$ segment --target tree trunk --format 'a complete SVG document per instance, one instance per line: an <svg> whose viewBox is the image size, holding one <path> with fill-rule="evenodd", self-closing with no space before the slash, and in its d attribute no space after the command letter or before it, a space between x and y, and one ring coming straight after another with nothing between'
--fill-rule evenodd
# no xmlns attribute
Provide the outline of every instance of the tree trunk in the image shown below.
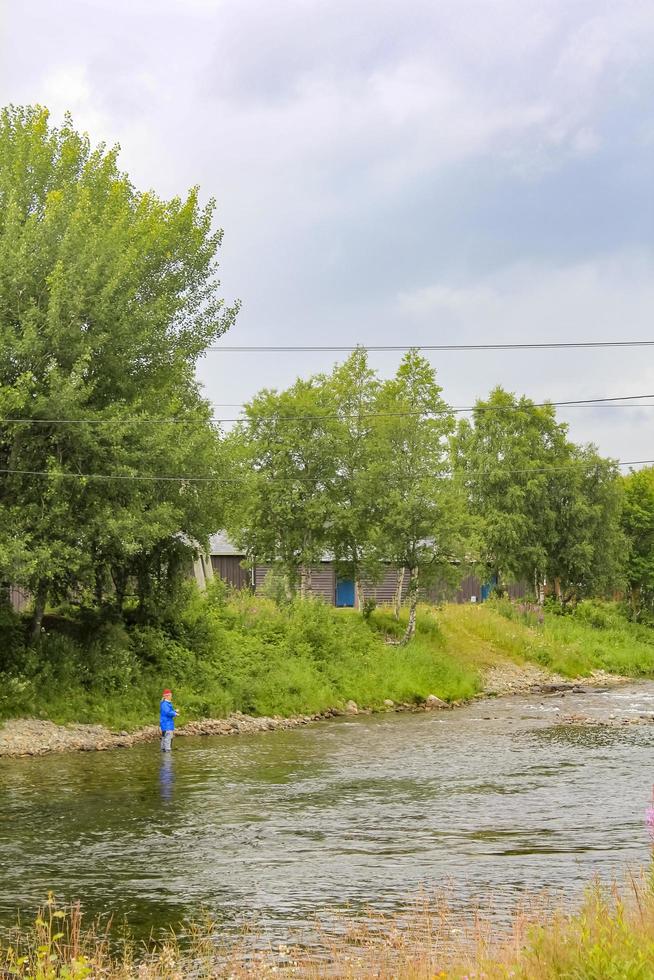
<svg viewBox="0 0 654 980"><path fill-rule="evenodd" d="M403 565L397 572L397 579L395 592L393 602L393 614L396 621L399 620L401 606L402 604L402 596L405 573L405 569Z"/></svg>
<svg viewBox="0 0 654 980"><path fill-rule="evenodd" d="M546 584L545 579L541 579L538 569L534 568L534 580L535 596L537 604L541 606L544 605L545 593L545 586Z"/></svg>
<svg viewBox="0 0 654 980"><path fill-rule="evenodd" d="M641 590L640 586L635 586L630 589L630 601L632 617L634 621L638 620L640 614L641 598Z"/></svg>
<svg viewBox="0 0 654 980"><path fill-rule="evenodd" d="M410 570L409 597L409 615L407 627L402 640L403 645L408 643L415 636L418 595L419 567L415 567Z"/></svg>
<svg viewBox="0 0 654 980"><path fill-rule="evenodd" d="M43 580L39 582L36 590L34 602L34 607L30 629L29 641L32 646L40 638L43 617L47 601L48 591L48 583Z"/></svg>
<svg viewBox="0 0 654 980"><path fill-rule="evenodd" d="M359 611L364 612L366 598L364 585L361 579L357 578L355 582L356 590L356 604Z"/></svg>
<svg viewBox="0 0 654 980"><path fill-rule="evenodd" d="M94 584L95 600L98 610L102 608L104 600L103 580L104 576L104 567L95 567L95 577Z"/></svg>
<svg viewBox="0 0 654 980"><path fill-rule="evenodd" d="M560 578L556 577L554 580L554 590L555 596L559 604L563 605L563 599Z"/></svg>
<svg viewBox="0 0 654 980"><path fill-rule="evenodd" d="M302 565L300 572L300 598L305 599L312 595L312 570L310 566L306 566Z"/></svg>
<svg viewBox="0 0 654 980"><path fill-rule="evenodd" d="M118 611L122 617L127 586L128 576L124 568L120 567L114 567L110 569L115 591L115 602Z"/></svg>

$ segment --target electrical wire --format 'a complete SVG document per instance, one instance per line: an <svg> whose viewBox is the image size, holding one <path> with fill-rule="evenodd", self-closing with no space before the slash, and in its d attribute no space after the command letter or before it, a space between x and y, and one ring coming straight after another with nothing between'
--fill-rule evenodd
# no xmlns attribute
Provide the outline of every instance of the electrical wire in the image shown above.
<svg viewBox="0 0 654 980"><path fill-rule="evenodd" d="M264 416L253 420L243 415L232 418L211 417L206 419L186 419L174 417L155 417L125 416L114 418L0 418L0 424L42 425L57 424L83 424L102 425L120 423L194 425L204 425L208 422L213 423L261 422L274 421L281 423L304 421L339 420L350 418L392 418L429 416L437 413L421 411L407 411L405 412L380 412L338 413L322 415L278 416ZM642 394L601 398L538 402L531 402L526 408L560 407L565 408L590 408L633 409L654 407L654 402L636 402L637 399L654 398L654 394ZM524 411L525 406L517 405L498 406L481 404L474 406L444 406L443 410L458 414L477 412L496 412ZM619 404L628 400L631 404Z"/></svg>
<svg viewBox="0 0 654 980"><path fill-rule="evenodd" d="M654 340L631 340L627 341L582 341L560 342L472 344L410 345L373 345L361 344L353 346L329 345L290 345L286 346L264 345L238 345L210 346L205 349L206 352L273 353L308 352L353 352L358 350L375 351L381 352L386 351L394 352L411 350L424 351L462 351L573 349L608 348L625 348L654 346Z"/></svg>
<svg viewBox="0 0 654 980"><path fill-rule="evenodd" d="M53 479L76 479L106 481L126 481L175 482L185 484L198 483L243 484L245 477L236 478L126 474L90 474L71 472L59 472L5 468L0 468L0 474L45 477ZM581 463L573 461L564 466L552 466L541 468L511 469L502 469L502 475L559 472L564 472ZM293 476L286 478L273 478L267 483L321 482L312 477ZM648 465L654 465L654 459L627 461L613 461L617 467ZM489 475L488 470L482 471L460 471L459 475L465 478ZM441 479L443 473L421 474L419 479ZM251 471L256 475L257 471Z"/></svg>

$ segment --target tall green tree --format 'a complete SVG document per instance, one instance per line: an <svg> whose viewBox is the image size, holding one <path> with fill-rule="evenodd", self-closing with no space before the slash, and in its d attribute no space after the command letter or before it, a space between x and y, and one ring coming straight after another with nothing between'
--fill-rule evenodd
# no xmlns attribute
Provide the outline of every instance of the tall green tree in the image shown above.
<svg viewBox="0 0 654 980"><path fill-rule="evenodd" d="M622 487L615 462L601 457L594 446L578 446L568 442L567 464L551 472L550 493L554 508L554 534L544 543L548 556L546 573L560 602L564 603L595 595L609 595L621 587L626 553L626 541L621 525Z"/></svg>
<svg viewBox="0 0 654 980"><path fill-rule="evenodd" d="M281 567L294 587L299 584L302 597L312 593L312 570L321 560L329 541L328 531L332 493L337 467L331 423L334 405L323 376L319 376L306 380L299 380L285 392L263 390L245 408L246 419L237 426L229 441L234 468L240 479L235 489L228 519L229 533L244 547L250 559Z"/></svg>
<svg viewBox="0 0 654 980"><path fill-rule="evenodd" d="M408 642L415 633L417 607L420 589L438 577L448 577L454 560L460 560L465 551L468 522L462 505L463 499L451 477L449 439L454 429L454 416L444 401L432 366L413 349L405 355L395 376L381 384L375 406L377 413L372 439L371 468L375 485L383 487L377 524L373 531L373 540L379 558L407 571L409 576L408 591L409 616L404 642Z"/></svg>
<svg viewBox="0 0 654 980"><path fill-rule="evenodd" d="M338 574L354 580L357 590L359 608L365 609L366 587L376 583L384 570L373 543L375 529L384 505L385 486L382 474L375 464L375 431L380 381L369 365L366 351L359 347L344 363L336 365L325 384L333 415L325 423L330 433L336 467L329 497L329 514L327 518L328 547L334 558Z"/></svg>
<svg viewBox="0 0 654 980"><path fill-rule="evenodd" d="M1 577L27 586L35 596L35 635L47 600L93 583L98 593L111 569L119 578L160 561L163 551L178 552L180 540L201 539L220 522L215 493L210 495L205 484L139 480L149 474L173 477L216 474L216 434L209 422L209 409L195 384L195 364L208 345L232 324L237 307L225 308L214 271L222 233L212 229L214 204L200 205L197 188L185 197L164 201L151 192L139 192L119 168L117 148L93 147L67 116L61 127L51 125L46 109L6 107L0 114L0 433ZM188 421L186 428L164 426L147 420L171 416Z"/></svg>
<svg viewBox="0 0 654 980"><path fill-rule="evenodd" d="M600 458L594 446L580 447L569 441L567 426L557 421L553 405L540 406L496 387L487 400L476 402L472 420L462 420L453 443L457 477L463 481L472 511L481 519L480 560L501 588L506 581L521 579L533 583L537 598L543 602L546 582L552 583L561 601L608 590L618 583L624 547L619 525L620 502L614 462Z"/></svg>
<svg viewBox="0 0 654 980"><path fill-rule="evenodd" d="M623 478L624 499L623 503L622 524L628 543L628 554L626 564L626 575L630 604L634 618L654 616L654 466L630 473Z"/></svg>
<svg viewBox="0 0 654 980"><path fill-rule="evenodd" d="M527 398L518 398L498 387L492 391L488 399L476 402L472 420L461 420L454 443L457 475L465 484L472 511L481 518L483 527L481 560L500 587L508 580L523 579L534 582L536 592L541 595L548 562L547 542L553 538L555 531L555 507L550 491L551 468L562 464L567 452L566 427L556 422L553 408L537 406Z"/></svg>

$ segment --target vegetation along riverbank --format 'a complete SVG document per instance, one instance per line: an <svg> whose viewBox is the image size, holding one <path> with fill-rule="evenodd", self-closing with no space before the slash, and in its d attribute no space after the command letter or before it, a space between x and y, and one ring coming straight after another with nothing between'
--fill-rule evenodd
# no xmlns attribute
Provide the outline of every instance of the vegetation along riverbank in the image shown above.
<svg viewBox="0 0 654 980"><path fill-rule="evenodd" d="M397 643L405 624L383 608L366 619L349 610L336 610L316 601L296 601L281 605L246 592L229 594L218 585L202 596L190 585L180 600L173 620L158 627L91 622L69 608L45 619L46 627L36 647L26 645L21 618L5 612L4 634L11 641L4 646L0 692L0 755L41 754L48 751L123 747L157 737L154 717L162 685L172 685L181 713L181 731L190 734L234 734L294 727L331 714L350 711L420 709L429 698L451 705L481 695L511 694L583 677L597 684L624 677L651 676L654 671L654 630L630 622L615 604L583 603L566 615L501 601L478 606L425 607L420 613L417 636L406 647Z"/></svg>
<svg viewBox="0 0 654 980"><path fill-rule="evenodd" d="M363 919L342 918L318 929L316 941L307 948L306 939L276 944L271 936L250 931L222 938L219 927L210 922L184 928L178 939L173 933L163 940L138 946L125 937L118 944L99 926L85 926L79 907L59 910L52 898L39 913L33 925L17 928L0 941L0 968L6 971L3 975L32 980L54 980L57 976L77 980L101 976L109 980L171 980L268 977L313 978L328 976L366 980L506 980L553 980L564 977L592 980L651 980L654 976L654 895L649 877L643 874L622 888L591 885L579 910L548 908L538 898L524 904L507 925L500 925L486 913L453 911L443 897L423 897L404 912L393 916L379 915L370 910Z"/></svg>

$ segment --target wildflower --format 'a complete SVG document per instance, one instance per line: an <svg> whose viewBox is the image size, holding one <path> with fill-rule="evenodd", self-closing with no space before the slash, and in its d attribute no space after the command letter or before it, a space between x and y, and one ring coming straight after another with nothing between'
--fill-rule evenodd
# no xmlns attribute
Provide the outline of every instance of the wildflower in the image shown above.
<svg viewBox="0 0 654 980"><path fill-rule="evenodd" d="M654 837L654 785L652 791L652 802L646 811L646 823L649 829L650 836Z"/></svg>

